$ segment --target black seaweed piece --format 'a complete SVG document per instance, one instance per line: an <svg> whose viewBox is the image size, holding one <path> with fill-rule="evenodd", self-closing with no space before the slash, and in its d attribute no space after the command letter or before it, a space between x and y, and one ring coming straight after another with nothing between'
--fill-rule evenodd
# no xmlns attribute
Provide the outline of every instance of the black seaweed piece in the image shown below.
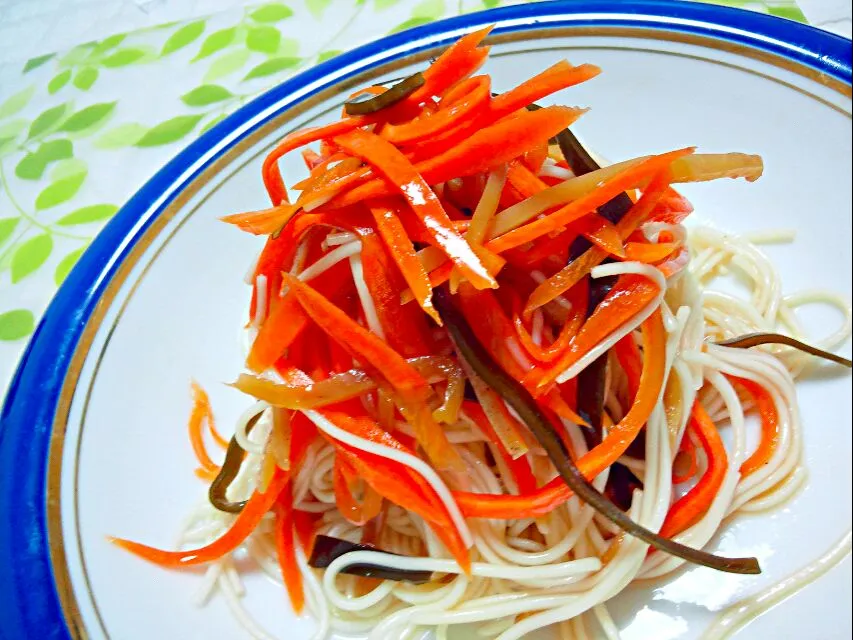
<svg viewBox="0 0 853 640"><path fill-rule="evenodd" d="M318 535L315 539L313 548L309 562L310 566L316 568L328 568L337 558L354 551L370 551L400 557L406 557L379 549L370 545L358 544L326 535ZM341 573L379 579L422 584L432 581L434 572L415 570L402 570L378 565L357 563L350 565L343 569Z"/></svg>
<svg viewBox="0 0 853 640"><path fill-rule="evenodd" d="M602 417L604 402L608 354L603 354L578 375L577 408L578 412L588 423L592 429L592 433L587 435L588 444L594 445L601 441ZM559 134L556 141L567 163L577 175L583 175L601 168L570 130L566 129ZM617 196L598 209L598 213L613 224L618 223L633 205L628 195L623 193ZM610 291L616 279L610 277L591 280L587 311L587 317L593 312ZM578 236L569 247L569 263L575 260L592 247L592 243L582 236Z"/></svg>
<svg viewBox="0 0 853 640"><path fill-rule="evenodd" d="M610 467L610 471L604 493L613 503L623 511L628 511L631 506L633 498L633 494L636 489L643 489L643 482L635 476L633 472L627 467L617 462Z"/></svg>
<svg viewBox="0 0 853 640"><path fill-rule="evenodd" d="M717 345L733 348L748 348L768 344L778 344L788 346L811 355L839 364L848 368L853 367L851 360L808 344L786 335L775 333L752 333L716 342Z"/></svg>
<svg viewBox="0 0 853 640"><path fill-rule="evenodd" d="M208 492L208 498L213 507L221 511L234 514L240 513L246 505L246 501L232 502L226 498L227 490L239 472L245 453L237 442L235 437L232 437L227 448L225 458L218 474L211 483ZM247 435L260 418L261 412L250 419L246 427Z"/></svg>
<svg viewBox="0 0 853 640"><path fill-rule="evenodd" d="M690 562L725 572L744 574L758 574L761 570L756 558L724 558L696 549L691 548L661 536L636 523L594 487L580 471L571 459L554 427L540 409L529 391L501 368L479 341L452 301L452 296L445 285L434 290L433 301L454 343L458 356L466 361L476 373L512 407L545 450L562 479L581 501L587 503L625 532L644 541L655 548Z"/></svg>
<svg viewBox="0 0 853 640"><path fill-rule="evenodd" d="M424 84L425 80L423 74L418 72L393 85L382 93L374 96L365 95L344 103L345 112L350 116L369 115L396 104L407 97Z"/></svg>

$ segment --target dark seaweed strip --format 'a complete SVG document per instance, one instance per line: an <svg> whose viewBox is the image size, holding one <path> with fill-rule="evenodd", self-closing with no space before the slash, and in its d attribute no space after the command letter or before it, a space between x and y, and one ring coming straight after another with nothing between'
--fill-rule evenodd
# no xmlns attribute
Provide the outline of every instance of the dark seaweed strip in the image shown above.
<svg viewBox="0 0 853 640"><path fill-rule="evenodd" d="M528 390L504 372L478 340L471 329L453 303L452 296L444 285L434 291L433 300L455 345L459 357L467 361L474 371L511 406L541 444L563 480L579 499L591 506L625 532L644 541L655 548L690 562L725 572L744 574L760 574L759 562L754 558L724 558L680 544L672 540L664 538L635 522L596 489L584 476L570 458L560 438L548 419L541 411Z"/></svg>
<svg viewBox="0 0 853 640"><path fill-rule="evenodd" d="M245 453L237 442L235 437L232 437L227 448L225 459L219 472L210 485L208 495L210 503L217 509L224 512L235 514L240 513L246 505L246 501L233 502L227 499L226 495L229 487L239 472ZM245 430L248 434L260 418L261 412L250 418Z"/></svg>
<svg viewBox="0 0 853 640"><path fill-rule="evenodd" d="M352 543L348 541L325 535L318 535L315 539L314 545L309 562L310 566L316 568L327 568L338 558L348 553L356 551L371 551L391 556L404 557L369 545ZM431 582L434 572L417 570L402 570L384 566L364 563L357 563L346 566L341 573L385 580L401 581L416 584Z"/></svg>
<svg viewBox="0 0 853 640"><path fill-rule="evenodd" d="M791 347L803 352L825 359L849 368L853 367L851 360L800 341L788 336L776 333L752 333L717 342L716 345L734 348L749 348L766 344L779 344Z"/></svg>

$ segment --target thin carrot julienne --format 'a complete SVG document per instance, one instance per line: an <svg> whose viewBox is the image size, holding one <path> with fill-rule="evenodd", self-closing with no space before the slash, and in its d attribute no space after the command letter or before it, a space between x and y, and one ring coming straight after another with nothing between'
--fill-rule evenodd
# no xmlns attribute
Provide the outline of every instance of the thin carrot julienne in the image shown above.
<svg viewBox="0 0 853 640"><path fill-rule="evenodd" d="M202 387L197 382L192 381L193 406L188 424L188 430L192 447L200 466L195 472L198 477L209 480L219 471L219 465L213 462L208 453L204 441L204 426L208 425L208 430L215 442L221 446L227 446L227 441L220 435L216 429L209 397Z"/></svg>
<svg viewBox="0 0 853 640"><path fill-rule="evenodd" d="M777 409L771 394L762 386L750 380L739 378L732 378L732 380L745 389L755 402L761 419L761 436L758 447L741 465L740 472L743 477L749 476L764 467L772 457L778 445L781 435Z"/></svg>
<svg viewBox="0 0 853 640"><path fill-rule="evenodd" d="M293 610L298 615L303 612L305 601L305 595L302 580L302 574L296 559L295 530L294 512L292 502L292 483L288 482L281 492L274 508L275 514L275 545L283 581L289 596Z"/></svg>
<svg viewBox="0 0 853 640"><path fill-rule="evenodd" d="M392 144L373 134L358 130L337 138L337 143L352 153L361 157L379 171L396 186L431 235L436 244L442 248L448 256L471 282L480 288L498 286L495 281L485 268L468 243L455 231L451 222L434 193L425 179L409 161Z"/></svg>
<svg viewBox="0 0 853 640"><path fill-rule="evenodd" d="M109 538L114 544L144 559L164 567L177 567L203 564L219 559L242 544L255 529L267 512L271 510L281 492L289 481L289 473L276 467L273 477L265 493L255 492L226 533L214 541L200 548L182 551L168 551L120 538Z"/></svg>
<svg viewBox="0 0 853 640"><path fill-rule="evenodd" d="M694 404L690 425L700 442L708 460L708 468L696 485L671 506L660 532L662 536L670 538L682 532L697 522L707 512L723 483L728 467L728 459L725 448L715 425L698 399Z"/></svg>

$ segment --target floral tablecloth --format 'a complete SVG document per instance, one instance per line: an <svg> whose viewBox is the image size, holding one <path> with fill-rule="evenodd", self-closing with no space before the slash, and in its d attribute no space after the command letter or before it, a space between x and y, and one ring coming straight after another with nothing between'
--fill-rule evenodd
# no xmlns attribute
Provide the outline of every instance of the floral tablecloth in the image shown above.
<svg viewBox="0 0 853 640"><path fill-rule="evenodd" d="M518 2L491 0L287 0L248 5L196 19L118 34L24 61L0 75L0 361L0 396L4 395L18 359L53 294L94 237L122 204L161 166L190 141L256 95L289 76L366 41L444 17ZM723 2L804 22L805 17L792 0L737 1Z"/></svg>

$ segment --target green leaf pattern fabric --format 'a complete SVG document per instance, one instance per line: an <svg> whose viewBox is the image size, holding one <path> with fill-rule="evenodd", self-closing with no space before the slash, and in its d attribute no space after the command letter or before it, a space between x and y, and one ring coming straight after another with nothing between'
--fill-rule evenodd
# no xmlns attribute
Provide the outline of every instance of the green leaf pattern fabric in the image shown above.
<svg viewBox="0 0 853 640"><path fill-rule="evenodd" d="M171 24L113 36L21 62L17 82L0 84L0 388L5 389L14 365L53 294L95 236L130 196L183 147L255 96L292 75L372 39L450 16L520 2L513 0L284 0L256 4L181 23ZM797 20L805 20L793 0L727 1L719 3L741 6Z"/></svg>

